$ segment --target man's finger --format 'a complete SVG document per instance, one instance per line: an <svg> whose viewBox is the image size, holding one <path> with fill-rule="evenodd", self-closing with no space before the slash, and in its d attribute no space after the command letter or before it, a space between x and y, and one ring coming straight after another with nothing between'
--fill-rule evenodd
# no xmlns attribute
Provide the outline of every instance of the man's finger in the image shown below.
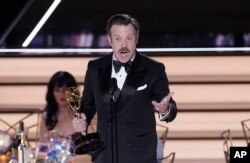
<svg viewBox="0 0 250 163"><path fill-rule="evenodd" d="M155 107L159 106L161 104L155 101L152 101L152 103L154 106Z"/></svg>
<svg viewBox="0 0 250 163"><path fill-rule="evenodd" d="M170 99L174 94L174 92L170 92L166 97L168 99Z"/></svg>
<svg viewBox="0 0 250 163"><path fill-rule="evenodd" d="M174 92L170 92L167 96L163 98L161 102L165 103L169 102L170 98L174 95Z"/></svg>
<svg viewBox="0 0 250 163"><path fill-rule="evenodd" d="M152 101L152 105L153 104L156 111L160 111L160 109L162 106L161 107L162 104L155 101Z"/></svg>

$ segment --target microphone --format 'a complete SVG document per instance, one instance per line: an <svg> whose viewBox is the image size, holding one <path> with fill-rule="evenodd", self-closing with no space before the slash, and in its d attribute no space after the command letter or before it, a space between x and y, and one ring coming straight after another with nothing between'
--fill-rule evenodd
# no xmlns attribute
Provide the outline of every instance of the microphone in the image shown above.
<svg viewBox="0 0 250 163"><path fill-rule="evenodd" d="M111 98L114 94L114 93L118 86L117 87L117 82L116 78L111 78L110 83L110 92Z"/></svg>
<svg viewBox="0 0 250 163"><path fill-rule="evenodd" d="M120 90L117 85L117 81L116 78L111 78L110 85L110 91L111 99L112 97L115 103L118 101L118 100L120 96L121 91Z"/></svg>
<svg viewBox="0 0 250 163"><path fill-rule="evenodd" d="M116 78L111 78L110 83L110 90L111 108L110 117L109 121L111 124L111 151L112 163L118 163L117 156L118 156L118 151L117 144L118 146L117 139L117 121L116 106L116 102L118 101L120 94L120 90L117 85L117 81ZM116 146L113 145L116 143ZM117 161L115 161L116 159Z"/></svg>

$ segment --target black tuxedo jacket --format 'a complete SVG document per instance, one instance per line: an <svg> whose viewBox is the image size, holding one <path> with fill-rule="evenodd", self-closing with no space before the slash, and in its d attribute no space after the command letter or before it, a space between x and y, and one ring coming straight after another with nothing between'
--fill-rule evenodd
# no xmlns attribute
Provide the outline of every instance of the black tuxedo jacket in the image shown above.
<svg viewBox="0 0 250 163"><path fill-rule="evenodd" d="M120 163L156 163L156 155L157 139L156 130L155 111L151 100L161 101L169 92L169 87L164 65L145 56L137 52L136 55L129 71L120 95L119 101L117 103L115 109L117 116L117 139L118 161ZM110 117L111 108L110 85L112 66L112 54L111 54L89 62L85 78L83 95L81 105L81 112L86 114L88 125L96 112L97 112L98 121L97 122L97 130L106 148L98 156L94 163L111 163L111 124ZM175 119L177 112L176 102L171 98L170 103L172 103L174 107L170 111L169 117L166 120L167 123Z"/></svg>

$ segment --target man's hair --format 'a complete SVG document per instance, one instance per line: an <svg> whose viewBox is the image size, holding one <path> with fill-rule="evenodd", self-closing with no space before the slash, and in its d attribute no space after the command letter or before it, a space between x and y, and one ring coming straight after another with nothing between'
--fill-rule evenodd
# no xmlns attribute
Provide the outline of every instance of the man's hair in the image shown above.
<svg viewBox="0 0 250 163"><path fill-rule="evenodd" d="M111 16L108 21L107 23L106 30L109 35L110 35L111 30L110 32L110 30L113 25L127 25L131 24L137 32L138 34L139 32L139 27L140 29L138 21L134 18L127 14L116 14L112 16Z"/></svg>

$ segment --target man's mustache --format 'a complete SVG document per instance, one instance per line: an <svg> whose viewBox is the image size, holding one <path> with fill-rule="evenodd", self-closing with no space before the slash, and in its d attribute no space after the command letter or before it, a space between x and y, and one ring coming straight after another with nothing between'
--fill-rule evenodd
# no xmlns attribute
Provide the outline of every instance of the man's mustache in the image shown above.
<svg viewBox="0 0 250 163"><path fill-rule="evenodd" d="M123 49L122 47L119 51L119 53L123 52L127 53L131 51L127 48L125 46Z"/></svg>

